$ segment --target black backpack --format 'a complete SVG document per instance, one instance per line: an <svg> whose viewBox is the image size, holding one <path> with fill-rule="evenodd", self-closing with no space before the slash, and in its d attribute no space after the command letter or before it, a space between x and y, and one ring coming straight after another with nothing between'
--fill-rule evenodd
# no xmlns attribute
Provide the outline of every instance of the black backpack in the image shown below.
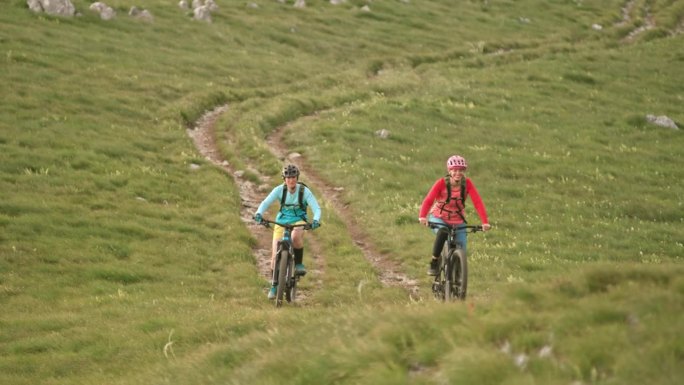
<svg viewBox="0 0 684 385"><path fill-rule="evenodd" d="M306 211L307 206L305 201L304 200L304 194L305 188L308 188L308 186L302 182L296 182L300 185L298 197L298 205L302 210ZM283 191L281 199L281 211L284 206L285 206L285 202L287 193L287 188L284 184L283 189Z"/></svg>
<svg viewBox="0 0 684 385"><path fill-rule="evenodd" d="M462 176L460 183L460 198L458 198L461 202L463 207L465 208L465 202L467 193L466 186L466 178ZM447 197L443 207L449 203L451 199L451 186L450 179L449 175L444 177L447 193ZM465 223L467 223L463 214L461 210L455 213L458 214Z"/></svg>

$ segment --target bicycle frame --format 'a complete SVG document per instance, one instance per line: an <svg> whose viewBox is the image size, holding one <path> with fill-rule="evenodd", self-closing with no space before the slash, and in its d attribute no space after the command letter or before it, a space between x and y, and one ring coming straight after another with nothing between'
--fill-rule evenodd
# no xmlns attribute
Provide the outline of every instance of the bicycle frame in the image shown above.
<svg viewBox="0 0 684 385"><path fill-rule="evenodd" d="M295 274L294 259L294 252L291 239L291 234L294 229L298 227L302 227L306 230L311 229L310 223L300 224L285 224L265 219L263 219L261 224L268 228L273 224L284 228L283 237L278 241L276 254L275 267L273 273L273 282L277 284L275 304L277 308L282 305L283 293L287 302L294 302L296 295L296 287L301 275Z"/></svg>
<svg viewBox="0 0 684 385"><path fill-rule="evenodd" d="M449 301L454 298L464 300L467 292L467 256L462 244L457 239L458 232L472 232L483 231L483 227L479 225L450 225L442 223L433 222L429 222L430 227L439 229L439 231L446 231L448 235L440 257L439 273L435 277L432 287L433 292L436 298L445 301Z"/></svg>

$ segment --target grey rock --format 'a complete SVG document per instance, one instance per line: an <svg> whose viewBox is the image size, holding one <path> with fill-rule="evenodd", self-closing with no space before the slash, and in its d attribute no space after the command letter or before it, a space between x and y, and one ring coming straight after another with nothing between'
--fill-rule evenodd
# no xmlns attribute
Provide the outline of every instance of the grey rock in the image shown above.
<svg viewBox="0 0 684 385"><path fill-rule="evenodd" d="M667 116L663 115L659 116L652 115L650 114L646 116L647 121L654 124L659 126L676 130L680 129L679 128L673 120Z"/></svg>
<svg viewBox="0 0 684 385"><path fill-rule="evenodd" d="M62 16L73 16L76 14L76 10L74 6L70 0L27 0L27 4L32 11L37 12L44 12L51 15Z"/></svg>

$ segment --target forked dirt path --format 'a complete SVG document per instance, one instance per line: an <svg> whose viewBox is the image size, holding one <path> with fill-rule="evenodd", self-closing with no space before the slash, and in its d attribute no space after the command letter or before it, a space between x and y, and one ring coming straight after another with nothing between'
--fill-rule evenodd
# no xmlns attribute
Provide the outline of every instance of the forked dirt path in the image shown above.
<svg viewBox="0 0 684 385"><path fill-rule="evenodd" d="M241 218L258 242L254 252L261 274L266 280L270 280L271 231L253 223L252 216L261 201L279 181L271 181L269 177L261 174L255 169L249 169L251 173L258 175L261 183L258 185L243 177L243 172L235 169L223 158L218 149L215 133L215 123L219 116L229 108L226 104L206 113L196 122L194 127L187 130L188 134L193 140L197 149L206 159L232 176L239 189L242 204L240 212ZM287 125L277 129L267 140L271 152L279 159L295 164L301 169L307 184L316 190L318 199L328 202L346 225L351 237L367 259L374 267L382 283L387 286L396 286L404 288L412 298L418 298L419 283L402 273L396 263L377 252L369 238L361 229L350 210L342 203L339 194L344 190L328 183L310 167L304 157L289 153L281 139L288 127ZM325 270L325 256L320 244L314 236L309 235L306 239L307 248L305 260L309 260L306 279L313 279L316 287L322 287ZM305 302L308 293L305 289L299 289L298 298ZM320 231L326 231L323 226Z"/></svg>

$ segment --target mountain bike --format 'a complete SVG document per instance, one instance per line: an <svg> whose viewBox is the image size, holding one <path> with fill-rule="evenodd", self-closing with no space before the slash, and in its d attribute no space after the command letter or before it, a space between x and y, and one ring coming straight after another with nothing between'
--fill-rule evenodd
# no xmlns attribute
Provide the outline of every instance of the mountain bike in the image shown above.
<svg viewBox="0 0 684 385"><path fill-rule="evenodd" d="M462 231L469 232L483 231L482 225L450 225L442 223L429 222L430 228L437 228L441 231L448 231L448 237L440 256L439 271L434 280L431 288L436 299L444 301L449 301L455 298L462 300L466 298L467 291L468 277L467 256L462 244L457 239L457 233Z"/></svg>
<svg viewBox="0 0 684 385"><path fill-rule="evenodd" d="M279 308L282 304L284 295L287 302L294 302L296 297L297 283L302 275L295 273L294 252L291 239L291 234L294 229L298 227L303 227L306 231L311 229L311 223L295 224L283 224L263 218L260 224L269 229L271 224L280 226L284 228L283 236L278 242L276 254L275 268L273 272L273 283L277 285L276 291L275 306Z"/></svg>

